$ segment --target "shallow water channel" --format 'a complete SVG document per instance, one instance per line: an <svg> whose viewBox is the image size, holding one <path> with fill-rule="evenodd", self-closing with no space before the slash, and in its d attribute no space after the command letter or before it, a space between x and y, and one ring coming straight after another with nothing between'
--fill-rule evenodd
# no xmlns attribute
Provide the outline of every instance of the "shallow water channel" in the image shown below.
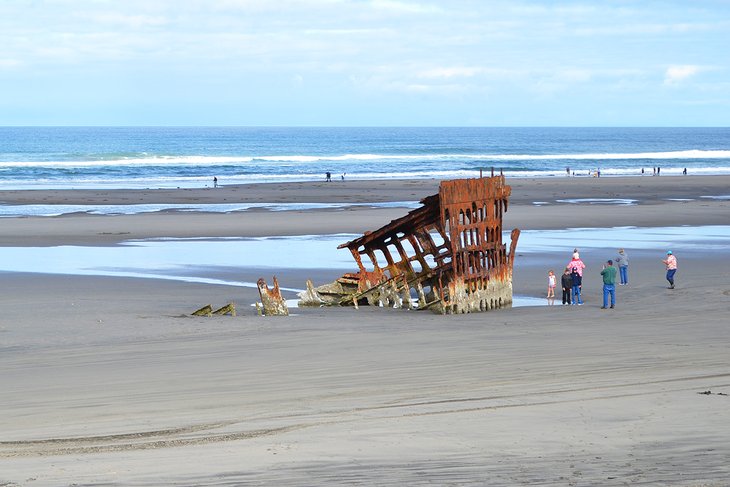
<svg viewBox="0 0 730 487"><path fill-rule="evenodd" d="M165 279L235 286L255 287L257 283L213 278L209 277L217 268L226 269L233 267L271 269L273 274L278 269L340 269L344 272L357 270L348 249L338 250L336 246L359 236L351 234L335 234L255 238L209 238L130 240L115 246L98 247L76 246L34 247L7 247L2 250L4 257L0 263L0 271ZM635 250L649 249L666 250L730 250L730 226L701 226L697 227L669 227L647 228L626 227L608 228L582 228L559 230L530 230L522 232L517 249L520 254L570 252L574 246L581 249L598 248L614 248L617 241L625 248ZM515 305L542 304L544 300L531 301L517 297ZM509 235L505 234L504 241L509 243ZM282 288L293 292L299 289Z"/></svg>

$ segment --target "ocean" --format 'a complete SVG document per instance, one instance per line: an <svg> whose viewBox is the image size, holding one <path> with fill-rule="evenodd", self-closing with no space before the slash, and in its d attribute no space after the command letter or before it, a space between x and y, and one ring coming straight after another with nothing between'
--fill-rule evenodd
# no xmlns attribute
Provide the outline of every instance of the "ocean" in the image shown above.
<svg viewBox="0 0 730 487"><path fill-rule="evenodd" d="M579 177L600 169L602 176L652 174L655 167L661 167L661 175L678 175L686 168L689 174L730 174L730 128L333 128L217 127L0 127L0 189L133 188L210 187L215 176L222 185L244 183L323 180L328 171L337 179L434 178L447 179L479 176L479 171L501 170L508 177L565 177L567 167Z"/></svg>

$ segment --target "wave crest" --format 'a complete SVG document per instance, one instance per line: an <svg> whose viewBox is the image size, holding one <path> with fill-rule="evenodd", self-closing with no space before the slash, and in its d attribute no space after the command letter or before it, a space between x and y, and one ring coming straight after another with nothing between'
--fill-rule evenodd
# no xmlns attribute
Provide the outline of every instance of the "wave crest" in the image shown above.
<svg viewBox="0 0 730 487"><path fill-rule="evenodd" d="M111 159L52 161L0 161L0 167L57 167L62 168L85 167L132 166L228 166L259 162L297 164L308 164L322 162L338 163L369 161L407 162L411 161L432 162L467 161L536 161L633 160L663 160L730 159L730 150L684 150L682 151L626 153L583 153L561 154L462 154L445 153L441 154L352 154L330 155L277 155L255 156L183 156L165 155Z"/></svg>

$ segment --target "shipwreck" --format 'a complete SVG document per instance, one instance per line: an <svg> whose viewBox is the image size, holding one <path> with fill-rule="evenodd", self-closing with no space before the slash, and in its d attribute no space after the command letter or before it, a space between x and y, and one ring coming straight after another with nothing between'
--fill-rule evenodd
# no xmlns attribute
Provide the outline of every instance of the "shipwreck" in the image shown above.
<svg viewBox="0 0 730 487"><path fill-rule="evenodd" d="M316 287L308 280L306 290L300 293L299 306L346 305L370 305L427 310L443 314L480 312L512 306L512 279L515 250L520 232L517 228L512 231L509 252L502 240L502 216L507 210L511 189L502 174L490 177L442 181L438 193L420 200L422 206L380 228L338 246L350 250L359 270L344 275L332 283Z"/></svg>

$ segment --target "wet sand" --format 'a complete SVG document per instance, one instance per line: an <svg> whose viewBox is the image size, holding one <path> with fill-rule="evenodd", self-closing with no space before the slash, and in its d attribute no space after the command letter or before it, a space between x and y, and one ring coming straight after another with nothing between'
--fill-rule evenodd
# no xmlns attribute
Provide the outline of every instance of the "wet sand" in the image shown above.
<svg viewBox="0 0 730 487"><path fill-rule="evenodd" d="M585 306L524 307L456 317L378 308L297 309L289 318L259 318L252 308L239 306L238 317L193 318L189 313L203 304L250 303L258 296L254 289L160 280L2 273L3 316L0 320L0 433L0 485L423 485L725 485L730 477L730 386L728 312L730 301L730 273L727 250L690 250L678 255L677 290L667 290L661 259L665 249L630 251L630 286L618 288L618 309L600 310L600 264L623 244L606 241L606 248L586 252ZM505 229L729 224L728 200L703 198L730 194L728 177L649 177L637 178L514 180ZM165 213L115 216L74 215L1 219L0 246L111 245L127 239L172 236L257 236L371 231L406 212L402 209L349 208L341 210L274 212L259 210L227 214ZM197 201L408 201L434 193L436 181L343 182L222 188L218 190L66 192L0 192L3 204L58 203L105 204L98 200L173 203L184 197ZM569 259L573 244L566 242L565 252L517 255L514 285L517 294L542 297L548 268L558 268ZM308 276L322 283L342 273L332 269L238 269L233 261L229 270L247 278L277 274L284 285L300 286ZM557 199L637 199L634 205L559 203Z"/></svg>

